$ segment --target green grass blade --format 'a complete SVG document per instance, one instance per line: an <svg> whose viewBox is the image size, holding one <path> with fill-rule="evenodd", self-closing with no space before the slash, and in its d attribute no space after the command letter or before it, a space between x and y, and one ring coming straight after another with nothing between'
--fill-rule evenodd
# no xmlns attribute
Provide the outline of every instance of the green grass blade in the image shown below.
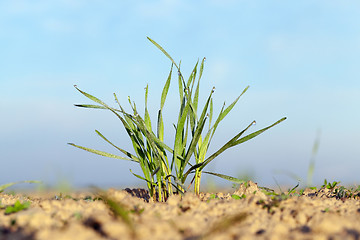
<svg viewBox="0 0 360 240"><path fill-rule="evenodd" d="M25 181L21 181L9 183L1 185L0 186L0 193L4 191L7 188L17 184L26 183L36 183L40 184L43 182L41 181L31 180L27 180Z"/></svg>
<svg viewBox="0 0 360 240"><path fill-rule="evenodd" d="M202 60L200 67L199 80L199 82L201 78L203 73L204 63L206 59L205 56Z"/></svg>
<svg viewBox="0 0 360 240"><path fill-rule="evenodd" d="M164 126L162 114L162 110L164 106L165 102L168 92L171 80L172 73L173 67L173 63L171 66L171 69L166 82L162 91L161 98L160 109L158 112L157 131L157 136L161 142L162 141L164 140Z"/></svg>
<svg viewBox="0 0 360 240"><path fill-rule="evenodd" d="M224 110L222 109L213 127L213 131L212 135L210 139L212 139L213 136L216 130L218 125L226 116L232 109L238 101L243 94L248 90L249 86L247 86L239 96Z"/></svg>
<svg viewBox="0 0 360 240"><path fill-rule="evenodd" d="M97 105L85 104L74 104L74 106L79 107L86 108L101 109L108 109L105 107Z"/></svg>
<svg viewBox="0 0 360 240"><path fill-rule="evenodd" d="M180 71L180 68L178 71L178 87L180 99L180 105L182 104L182 100L184 99L183 93L184 95L184 86L185 84L183 82L182 75Z"/></svg>
<svg viewBox="0 0 360 240"><path fill-rule="evenodd" d="M229 141L221 148L216 152L204 161L204 165L201 168L201 170L210 162L227 149L234 146L238 145L251 139L257 136L267 130L271 128L280 123L286 119L286 117L284 117L273 124L267 127L257 131L242 138L238 140L237 139L247 130L255 123L255 121L249 125L249 126L234 137Z"/></svg>
<svg viewBox="0 0 360 240"><path fill-rule="evenodd" d="M134 148L137 152L138 156L142 158L144 154L144 150L141 150L141 146L143 145L141 138L141 137L134 128L132 125L133 129L129 128L130 125L131 127L131 122L128 117L132 115L130 115L125 113L122 108L121 112L126 116L124 117L128 119L127 125L124 119L116 112L116 110L110 107L99 99L81 90L75 85L74 87L81 93L88 98L93 101L101 105L112 112L121 120L129 135L133 141ZM138 162L134 159L130 159L119 156L101 151L88 148L79 146L74 144L69 144L84 150L103 156L119 159L128 160ZM116 100L117 100L116 95L115 93L114 95Z"/></svg>
<svg viewBox="0 0 360 240"><path fill-rule="evenodd" d="M188 81L186 85L186 86L190 91L190 95L191 95L195 81L196 76L197 72L198 60L193 70L188 79ZM191 89L190 87L191 84Z"/></svg>
<svg viewBox="0 0 360 240"><path fill-rule="evenodd" d="M144 120L138 115L135 116L136 121L133 122L137 125L137 126L150 142L156 143L157 145L158 146L169 151L171 153L173 153L173 150L168 146L164 143L158 139L154 133L149 131L146 129Z"/></svg>
<svg viewBox="0 0 360 240"><path fill-rule="evenodd" d="M237 139L255 123L255 121L254 121L246 128L236 135L225 144L217 151L209 157L204 161L204 165L202 166L200 170L201 170L209 163L223 152L229 148L233 146L233 144Z"/></svg>
<svg viewBox="0 0 360 240"><path fill-rule="evenodd" d="M70 145L78 148L95 154L107 157L112 158L131 161L137 162L136 160L123 157L116 155L101 151L85 147L77 145L73 143L67 143Z"/></svg>
<svg viewBox="0 0 360 240"><path fill-rule="evenodd" d="M179 71L179 67L178 66L169 54L157 43L153 40L151 38L147 37L148 40L154 44L157 48L163 52L165 56L167 56L176 67Z"/></svg>
<svg viewBox="0 0 360 240"><path fill-rule="evenodd" d="M122 122L132 142L134 150L139 158L142 159L145 157L145 148L143 138L140 132L134 125L131 119L127 116L124 117L128 120L125 120L121 117L119 115L119 118Z"/></svg>
<svg viewBox="0 0 360 240"><path fill-rule="evenodd" d="M147 106L148 92L148 84L145 89L145 114L144 119L146 128L150 131L152 131L151 122L150 116L148 110Z"/></svg>
<svg viewBox="0 0 360 240"><path fill-rule="evenodd" d="M199 119L199 122L202 122L205 117L208 110L211 98L215 88L214 87L211 91L206 103L204 107L201 115Z"/></svg>
<svg viewBox="0 0 360 240"><path fill-rule="evenodd" d="M202 166L204 164L202 163L198 163L194 165L189 168L183 176L184 182L186 182L184 181L188 178L187 177L191 172L192 171Z"/></svg>
<svg viewBox="0 0 360 240"><path fill-rule="evenodd" d="M103 102L99 99L81 90L76 86L78 85L74 85L75 88L82 94L91 100L109 109L110 107Z"/></svg>
<svg viewBox="0 0 360 240"><path fill-rule="evenodd" d="M194 112L196 113L197 111L198 106L199 92L199 85L200 81L198 81L197 84L197 86L194 94L193 103Z"/></svg>
<svg viewBox="0 0 360 240"><path fill-rule="evenodd" d="M199 92L199 82L197 83L197 87L195 91L194 97L193 101L192 99L193 89L195 82L197 72L198 60L188 80L187 87L186 86L187 91L185 93L187 96L187 101L191 102L190 103L191 111L189 116L190 118L190 125L192 133L193 135L195 130L197 118L197 111ZM191 84L191 88L190 86Z"/></svg>
<svg viewBox="0 0 360 240"><path fill-rule="evenodd" d="M183 110L183 112L180 112L178 119L178 122L176 126L176 130L174 146L173 161L175 162L177 170L178 169L180 169L182 164L181 163L178 158L183 150L183 132L185 125L186 120L189 109L189 103L191 102L187 102Z"/></svg>
<svg viewBox="0 0 360 240"><path fill-rule="evenodd" d="M234 146L235 146L242 143L247 141L257 136L267 130L271 128L285 120L286 120L286 117L284 117L273 124L267 127L257 131L242 138L236 141L231 145Z"/></svg>
<svg viewBox="0 0 360 240"><path fill-rule="evenodd" d="M144 148L145 150L143 139L141 134L136 127L133 122L134 121L131 115L126 113L122 107L121 106L115 93L114 92L114 96L115 100L118 104L124 117L125 118L122 117L114 111L110 109L121 121L132 142L134 150L139 158L142 159L145 157L145 153Z"/></svg>
<svg viewBox="0 0 360 240"><path fill-rule="evenodd" d="M160 141L164 141L164 126L162 114L162 110L159 110L158 113L157 132L157 137L158 137Z"/></svg>
<svg viewBox="0 0 360 240"><path fill-rule="evenodd" d="M166 82L162 91L161 98L160 110L161 108L162 110L167 96L171 80L172 73L173 67L173 63L171 66L171 69Z"/></svg>
<svg viewBox="0 0 360 240"><path fill-rule="evenodd" d="M136 122L135 122L142 133L142 134L146 136L148 149L147 154L149 160L152 159L154 163L156 168L161 166L160 171L161 169L160 175L157 175L158 179L159 178L167 172L170 172L167 166L167 161L166 154L163 147L167 147L164 143L159 140L153 133L148 131L145 126L144 122L138 114L134 117L136 118Z"/></svg>
<svg viewBox="0 0 360 240"><path fill-rule="evenodd" d="M213 101L211 98L210 102L209 117L209 128L210 130L211 126L213 115Z"/></svg>
<svg viewBox="0 0 360 240"><path fill-rule="evenodd" d="M180 170L180 171L181 176L183 172L190 159L192 154L193 154L195 150L203 129L205 125L206 119L206 117L197 128L188 148L188 150L185 156L185 157L184 161ZM185 180L183 177L183 182L185 182Z"/></svg>
<svg viewBox="0 0 360 240"><path fill-rule="evenodd" d="M135 156L129 152L122 149L118 147L110 141L102 134L97 130L95 130L96 133L107 142L120 151L131 159L136 160L134 161L140 162L140 160Z"/></svg>
<svg viewBox="0 0 360 240"><path fill-rule="evenodd" d="M238 184L244 183L247 181L243 180L237 178L222 174L210 172L204 171L201 172L204 173L216 176L224 179Z"/></svg>
<svg viewBox="0 0 360 240"><path fill-rule="evenodd" d="M108 194L101 190L102 189L94 188L96 190L97 194L104 202L108 207L109 209L115 216L120 218L128 227L131 233L132 240L133 239L137 239L137 234L133 222L130 217L129 214L130 211L127 208L123 203L119 202L112 198L108 196Z"/></svg>
<svg viewBox="0 0 360 240"><path fill-rule="evenodd" d="M156 184L141 176L132 172L131 168L130 171L135 177L136 177L147 182L148 183L154 186L156 186Z"/></svg>
<svg viewBox="0 0 360 240"><path fill-rule="evenodd" d="M159 172L160 168L161 167L157 167L151 174L152 177Z"/></svg>
<svg viewBox="0 0 360 240"><path fill-rule="evenodd" d="M209 130L201 144L201 146L199 143L199 155L197 160L196 158L197 162L203 162L205 158L206 153L209 146L209 142L210 138L211 130Z"/></svg>

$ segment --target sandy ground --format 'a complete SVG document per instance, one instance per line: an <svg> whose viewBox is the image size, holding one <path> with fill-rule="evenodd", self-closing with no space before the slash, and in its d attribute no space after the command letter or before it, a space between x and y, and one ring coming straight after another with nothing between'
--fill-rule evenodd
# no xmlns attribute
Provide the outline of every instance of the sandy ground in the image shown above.
<svg viewBox="0 0 360 240"><path fill-rule="evenodd" d="M254 183L250 182L246 185L242 185L233 193L202 194L198 197L191 193L186 193L183 197L176 195L170 197L166 203L154 202L148 196L145 190L135 189L126 191L122 190L109 189L102 199L98 199L98 195L91 193L74 193L69 196L62 196L33 194L21 195L0 194L1 205L0 214L0 240L7 239L38 239L42 240L71 239L175 239L197 240L201 239L360 239L360 194L356 191L351 198L344 192L339 191L339 186L332 190L325 188L314 190L305 190L301 196L294 195L290 197L276 197L267 195ZM22 202L28 201L32 204L28 209L9 214L5 213L6 207L14 204L18 200ZM246 197L239 199L233 199L244 194Z"/></svg>

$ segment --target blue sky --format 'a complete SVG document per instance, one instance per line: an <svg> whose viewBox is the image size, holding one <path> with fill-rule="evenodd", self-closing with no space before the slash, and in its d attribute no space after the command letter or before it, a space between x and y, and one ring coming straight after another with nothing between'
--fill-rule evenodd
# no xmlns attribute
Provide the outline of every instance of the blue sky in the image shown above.
<svg viewBox="0 0 360 240"><path fill-rule="evenodd" d="M96 128L126 150L132 148L120 123L111 113L75 108L72 104L89 102L74 89L74 84L109 103L113 103L112 93L116 92L124 106L129 95L140 107L143 103L144 87L149 84L149 103L155 114L159 105L159 96L171 66L170 61L145 38L149 36L163 46L177 62L182 61L182 72L187 77L198 58L207 57L202 83L203 100L212 87L216 87L214 98L216 113L224 101L230 104L248 84L250 88L219 127L209 154L254 120L258 121L253 130L267 126L286 115L286 121L249 142L229 150L209 165L209 170L236 176L249 171L260 185L274 185L274 177L282 184L296 184L295 180L275 171L289 171L305 179L315 139L320 131L320 145L315 164L314 183L321 184L324 178L350 183L360 183L359 166L360 104L360 14L360 3L356 1L235 1L228 0L192 1L159 0L153 1L67 1L0 1L0 112L0 154L1 168L0 183L32 179L39 179L51 184L65 178L77 187L92 184L111 186L138 186L143 184L132 176L128 169L140 173L139 167L134 163L100 157L68 146L67 141L117 153L93 133ZM171 140L172 126L177 114L177 85L173 81L164 113L169 125L167 139ZM216 178L218 184L232 185Z"/></svg>

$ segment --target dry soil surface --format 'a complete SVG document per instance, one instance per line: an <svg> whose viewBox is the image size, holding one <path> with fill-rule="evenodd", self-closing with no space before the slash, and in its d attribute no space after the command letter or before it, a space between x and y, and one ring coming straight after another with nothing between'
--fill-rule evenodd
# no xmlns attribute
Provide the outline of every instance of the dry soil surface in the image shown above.
<svg viewBox="0 0 360 240"><path fill-rule="evenodd" d="M356 193L350 198L345 192L334 189L323 188L316 190L305 190L302 195L287 197L277 197L266 195L254 182L248 182L233 193L201 194L199 197L187 192L184 196L173 195L164 203L151 201L145 189L120 190L110 189L106 192L106 196L99 200L96 193L74 193L69 196L62 196L33 194L21 195L0 194L1 205L0 214L0 240L7 239L37 239L41 240L74 239L80 240L85 239L185 239L189 240L204 239L360 239L360 194ZM13 205L18 200L22 202L29 201L32 205L27 209L5 215L6 207ZM246 195L240 199L234 198Z"/></svg>

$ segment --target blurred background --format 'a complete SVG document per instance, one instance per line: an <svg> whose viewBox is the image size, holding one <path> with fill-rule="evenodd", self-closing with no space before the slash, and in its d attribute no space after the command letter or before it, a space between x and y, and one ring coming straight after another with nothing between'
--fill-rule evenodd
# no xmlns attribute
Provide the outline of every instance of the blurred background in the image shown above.
<svg viewBox="0 0 360 240"><path fill-rule="evenodd" d="M73 1L69 0L39 1L4 0L0 2L0 159L1 166L0 184L22 180L40 180L49 185L55 185L65 181L75 187L94 185L107 187L120 186L144 186L143 182L135 178L128 169L141 174L139 166L134 163L101 157L66 145L70 142L114 153L118 153L94 133L95 128L118 145L129 150L133 149L120 121L111 112L76 108L74 103L92 103L73 88L74 83L81 89L98 97L111 105L115 105L112 94L117 92L120 102L128 109L128 95L142 110L144 101L144 87L149 83L149 104L154 124L160 101L160 95L172 64L146 37L151 37L166 49L176 62L182 61L182 73L187 78L198 59L206 58L200 93L203 104L212 87L217 87L214 96L214 112L217 116L224 101L229 105L249 84L250 88L220 125L208 153L212 153L255 119L257 123L250 131L261 129L286 116L287 120L252 140L229 150L208 165L207 170L238 177L249 177L264 187L278 184L295 185L300 177L305 184L311 159L315 160L313 184L322 184L324 179L340 181L344 184L359 183L360 89L360 3L356 1L235 1L229 0L185 1L167 0L141 1ZM165 108L166 140L171 146L174 133L172 125L177 119L178 101L177 79L173 78ZM211 182L221 186L231 186L231 183L218 178L207 178L202 181L203 186ZM312 148L319 138L319 149L314 156Z"/></svg>

